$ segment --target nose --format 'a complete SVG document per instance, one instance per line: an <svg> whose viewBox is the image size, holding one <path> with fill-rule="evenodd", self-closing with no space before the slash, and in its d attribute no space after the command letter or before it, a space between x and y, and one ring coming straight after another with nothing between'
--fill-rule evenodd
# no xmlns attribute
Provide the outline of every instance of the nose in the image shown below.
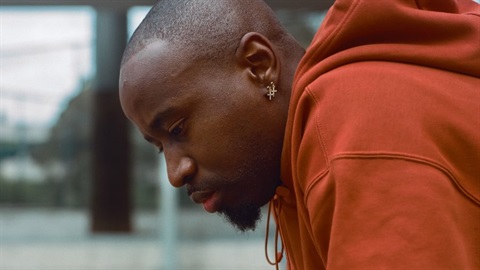
<svg viewBox="0 0 480 270"><path fill-rule="evenodd" d="M193 179L193 177L196 172L196 167L193 159L189 157L185 156L178 157L178 158L166 156L167 170L169 180L172 186L177 187L177 188L181 187Z"/></svg>

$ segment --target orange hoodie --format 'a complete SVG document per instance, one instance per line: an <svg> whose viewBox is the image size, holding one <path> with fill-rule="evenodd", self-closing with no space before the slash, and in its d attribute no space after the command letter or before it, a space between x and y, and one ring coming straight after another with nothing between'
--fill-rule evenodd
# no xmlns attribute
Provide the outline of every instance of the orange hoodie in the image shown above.
<svg viewBox="0 0 480 270"><path fill-rule="evenodd" d="M290 269L480 269L480 6L471 0L336 0L298 68L294 83L282 157L282 185L272 201L288 259Z"/></svg>

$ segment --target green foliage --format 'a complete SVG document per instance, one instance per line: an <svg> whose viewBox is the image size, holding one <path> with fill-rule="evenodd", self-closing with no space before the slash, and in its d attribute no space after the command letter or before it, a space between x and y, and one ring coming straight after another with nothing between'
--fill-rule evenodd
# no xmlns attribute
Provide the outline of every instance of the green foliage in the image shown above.
<svg viewBox="0 0 480 270"><path fill-rule="evenodd" d="M3 179L0 179L0 205L44 206L55 206L56 202L55 196L57 192L56 188L54 183L50 183L46 182L35 183L24 181L7 182Z"/></svg>

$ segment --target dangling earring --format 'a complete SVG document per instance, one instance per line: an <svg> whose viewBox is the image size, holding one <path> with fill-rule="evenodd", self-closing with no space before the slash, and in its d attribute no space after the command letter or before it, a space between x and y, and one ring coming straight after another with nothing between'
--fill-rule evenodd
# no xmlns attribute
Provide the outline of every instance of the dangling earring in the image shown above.
<svg viewBox="0 0 480 270"><path fill-rule="evenodd" d="M267 97L268 95L269 100L273 100L272 99L275 95L275 94L277 91L275 87L275 85L272 81L271 84L268 86L267 87L268 92Z"/></svg>

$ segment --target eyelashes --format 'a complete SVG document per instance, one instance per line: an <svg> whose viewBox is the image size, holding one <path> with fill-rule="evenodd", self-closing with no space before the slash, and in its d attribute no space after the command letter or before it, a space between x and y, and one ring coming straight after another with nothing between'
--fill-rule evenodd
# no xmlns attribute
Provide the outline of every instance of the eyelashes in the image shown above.
<svg viewBox="0 0 480 270"><path fill-rule="evenodd" d="M182 118L173 124L168 131L172 136L177 137L181 135L183 133L184 129L185 118Z"/></svg>
<svg viewBox="0 0 480 270"><path fill-rule="evenodd" d="M168 130L168 134L174 138L177 139L184 133L185 129L185 118L182 118L175 122ZM160 145L159 142L157 145L157 149L158 154L161 154L164 150L163 146L158 146L159 145Z"/></svg>

